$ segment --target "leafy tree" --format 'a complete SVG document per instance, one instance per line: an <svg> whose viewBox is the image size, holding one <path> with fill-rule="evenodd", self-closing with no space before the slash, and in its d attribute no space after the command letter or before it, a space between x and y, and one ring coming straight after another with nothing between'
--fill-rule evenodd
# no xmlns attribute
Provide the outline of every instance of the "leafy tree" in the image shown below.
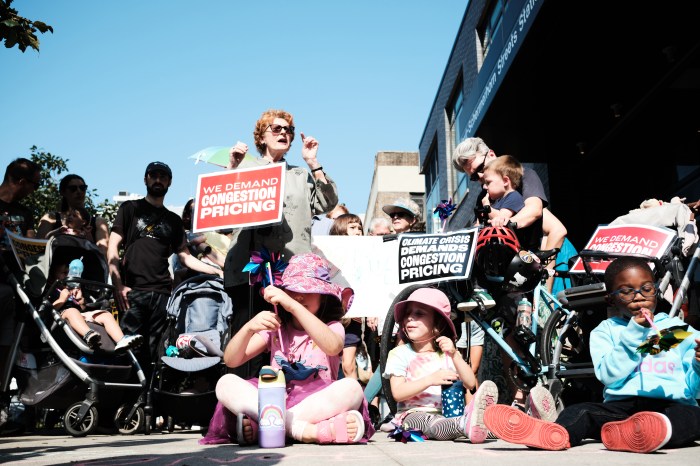
<svg viewBox="0 0 700 466"><path fill-rule="evenodd" d="M0 0L0 41L4 41L5 47L9 49L17 45L20 51L24 52L28 46L39 52L39 40L36 35L37 31L43 34L48 31L53 33L53 28L45 23L40 21L32 21L17 15L18 11L10 7L13 0Z"/></svg>
<svg viewBox="0 0 700 466"><path fill-rule="evenodd" d="M30 159L42 167L41 172L42 185L33 193L21 202L32 210L37 222L47 212L59 210L61 197L58 189L61 178L70 172L68 166L69 159L65 159L40 149L32 145ZM96 206L96 200L98 196L97 190L93 188L88 190L86 194L86 208L90 211L95 212L106 219L110 227L115 217L119 204L105 199Z"/></svg>

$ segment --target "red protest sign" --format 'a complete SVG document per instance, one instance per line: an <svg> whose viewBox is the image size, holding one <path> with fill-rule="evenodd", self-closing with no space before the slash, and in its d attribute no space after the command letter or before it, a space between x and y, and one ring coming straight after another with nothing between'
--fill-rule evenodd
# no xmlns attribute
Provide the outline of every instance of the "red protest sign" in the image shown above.
<svg viewBox="0 0 700 466"><path fill-rule="evenodd" d="M660 259L666 252L669 246L676 235L675 231L667 228L638 224L626 224L628 225L599 226L586 246L585 250L599 251L622 254L639 254ZM588 261L593 272L603 273L610 262L606 260ZM581 258L577 258L569 273L584 273L585 269Z"/></svg>
<svg viewBox="0 0 700 466"><path fill-rule="evenodd" d="M286 164L278 163L252 168L248 168L216 173L199 175L193 220L193 232L199 232L230 228L237 228L278 223L282 220L283 190Z"/></svg>

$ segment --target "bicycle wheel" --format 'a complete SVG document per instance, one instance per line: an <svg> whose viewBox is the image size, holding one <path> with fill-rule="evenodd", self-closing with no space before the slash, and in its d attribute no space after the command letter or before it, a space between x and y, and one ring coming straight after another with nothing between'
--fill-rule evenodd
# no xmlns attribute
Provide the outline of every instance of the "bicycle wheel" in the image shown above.
<svg viewBox="0 0 700 466"><path fill-rule="evenodd" d="M386 318L384 322L380 345L380 370L382 375L385 370L386 362L389 352L395 347L396 341L394 330L395 322L393 310L396 304L407 299L413 291L428 286L424 284L422 285L411 285L400 291L392 302L388 310ZM391 388L389 379L381 377L382 390L388 406L392 414L395 414L397 410L397 405L391 394Z"/></svg>
<svg viewBox="0 0 700 466"><path fill-rule="evenodd" d="M564 328L569 314L559 307L551 314L544 327L541 343L541 358L545 366L554 365L557 374L550 382L550 390L556 402L558 412L567 405L583 401L602 401L602 385L595 377L592 371L592 365L586 331L582 327L579 320L580 316L574 315L570 322L569 326ZM567 377L566 370L575 375Z"/></svg>

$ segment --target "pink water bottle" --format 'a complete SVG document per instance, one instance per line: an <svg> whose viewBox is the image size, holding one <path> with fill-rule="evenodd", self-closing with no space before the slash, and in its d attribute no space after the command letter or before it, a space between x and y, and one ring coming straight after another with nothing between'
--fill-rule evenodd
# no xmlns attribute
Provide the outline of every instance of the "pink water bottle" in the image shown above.
<svg viewBox="0 0 700 466"><path fill-rule="evenodd" d="M259 446L263 448L279 448L285 446L286 438L285 420L286 418L286 384L283 371L275 369L270 366L262 367L259 375L258 390L258 423L259 429L258 436Z"/></svg>

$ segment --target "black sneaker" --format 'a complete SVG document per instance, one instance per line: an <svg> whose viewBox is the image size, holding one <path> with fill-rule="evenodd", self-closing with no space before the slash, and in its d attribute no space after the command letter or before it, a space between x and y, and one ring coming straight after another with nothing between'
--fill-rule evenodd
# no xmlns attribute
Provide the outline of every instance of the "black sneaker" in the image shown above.
<svg viewBox="0 0 700 466"><path fill-rule="evenodd" d="M95 349L101 346L101 335L94 330L89 330L83 337L83 339L89 348Z"/></svg>

